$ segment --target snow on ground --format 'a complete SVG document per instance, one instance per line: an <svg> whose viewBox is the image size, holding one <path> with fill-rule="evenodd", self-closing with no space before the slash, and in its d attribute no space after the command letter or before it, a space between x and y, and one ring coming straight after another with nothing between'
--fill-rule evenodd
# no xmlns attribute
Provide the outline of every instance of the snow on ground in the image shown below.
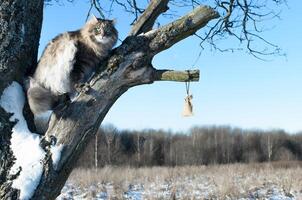
<svg viewBox="0 0 302 200"><path fill-rule="evenodd" d="M15 81L4 90L0 100L0 104L6 111L10 113L14 113L10 120L13 121L18 120L12 131L11 147L14 155L16 159L15 163L10 173L15 175L21 168L21 172L17 179L13 181L13 187L19 189L20 189L20 199L29 199L39 182L42 174L42 166L41 162L45 155L45 151L40 147L40 139L39 135L31 133L28 128L27 124L22 114L25 101L24 93L21 86Z"/></svg>
<svg viewBox="0 0 302 200"><path fill-rule="evenodd" d="M103 184L99 184L98 187L106 189L103 191L97 192L97 189L93 189L93 187L83 189L74 185L71 183L66 184L63 189L61 194L56 200L100 200L119 199L132 200L155 199L225 199L232 200L230 199L247 200L298 200L302 197L296 197L292 194L287 194L275 185L268 185L265 187L255 189L246 194L242 194L242 197L237 198L227 197L229 196L221 197L210 194L212 189L206 181L205 184L201 183L190 189L190 191L182 190L182 188L175 189L168 183L163 183L160 185L153 185L147 189L142 184L138 184L134 185L130 184L128 191L125 191L122 195L118 195L114 194L113 190L113 185L109 183ZM190 183L182 183L186 184L190 185Z"/></svg>
<svg viewBox="0 0 302 200"><path fill-rule="evenodd" d="M156 171L148 169L143 173L137 172L142 169L134 169L130 172L126 169L121 168L120 172L117 170L102 169L97 172L75 172L64 187L60 195L56 200L98 200L121 199L131 200L156 199L187 199L246 200L301 200L302 198L301 168L290 170L286 169L274 170L270 168L262 170L248 169L241 167L216 168L218 167L196 170L195 166L192 171L190 167L186 170L171 169L167 170L164 168ZM169 172L164 176L160 174L165 170ZM112 181L108 181L108 174L113 177ZM92 183L89 183L89 176L93 177ZM83 169L83 171L89 171L89 169ZM101 176L97 173L104 173ZM133 174L137 175L134 179Z"/></svg>

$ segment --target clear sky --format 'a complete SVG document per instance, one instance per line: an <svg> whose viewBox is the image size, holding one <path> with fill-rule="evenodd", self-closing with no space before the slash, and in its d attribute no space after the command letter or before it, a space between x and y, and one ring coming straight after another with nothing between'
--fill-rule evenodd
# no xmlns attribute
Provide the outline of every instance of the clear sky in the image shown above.
<svg viewBox="0 0 302 200"><path fill-rule="evenodd" d="M294 133L302 130L302 55L301 50L302 42L301 13L302 1L288 1L288 8L283 9L280 21L267 22L267 26L275 28L265 33L266 38L280 46L288 57L274 57L272 61L261 61L244 52L226 53L215 52L205 49L196 63L194 67L193 66L200 51L198 38L192 37L186 39L155 57L152 64L158 68L165 68L179 70L198 68L202 71L199 83L191 83L191 90L193 94L194 116L187 118L181 117L185 94L185 84L174 82L156 82L150 85L134 87L126 92L113 106L106 117L103 123L111 123L119 128L134 129L154 128L169 129L176 131L185 130L195 125L227 125L245 128L259 128L264 129L279 128ZM59 33L80 28L85 22L89 4L84 1L76 1L72 3L65 2L59 5L55 3L50 6L46 6L44 10L44 18L40 44L40 55L48 41ZM129 30L132 17L117 8L110 18L116 18L120 39L124 39ZM231 46L230 41L222 41Z"/></svg>

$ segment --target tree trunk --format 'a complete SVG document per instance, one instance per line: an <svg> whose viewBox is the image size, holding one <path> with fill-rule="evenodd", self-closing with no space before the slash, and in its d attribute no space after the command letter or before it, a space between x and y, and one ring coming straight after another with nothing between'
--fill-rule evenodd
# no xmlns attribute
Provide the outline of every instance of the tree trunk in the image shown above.
<svg viewBox="0 0 302 200"><path fill-rule="evenodd" d="M26 71L31 71L36 64L41 27L43 15L43 1L41 0L1 0L0 5L1 10L0 17L0 26L1 24L0 34L0 95L5 87L14 80L22 82L23 76Z"/></svg>
<svg viewBox="0 0 302 200"><path fill-rule="evenodd" d="M38 48L43 14L43 0L1 0L0 3L0 60L0 96L5 88L13 81L17 81L22 83L25 72L31 71L32 67L36 65ZM13 164L14 158L10 147L11 131L14 124L9 121L10 115L8 114L0 107L0 199L18 199L19 191L11 187L11 181L17 177L9 176L9 171Z"/></svg>
<svg viewBox="0 0 302 200"><path fill-rule="evenodd" d="M203 27L211 20L219 17L218 13L209 7L203 6L197 8L183 17L156 30L151 29L157 17L167 9L168 0L153 0L133 27L129 35L120 46L113 50L108 59L102 62L99 70L84 87L74 101L57 109L51 117L48 129L43 140L47 145L43 147L46 152L43 162L43 173L38 185L31 199L48 200L55 199L59 194L81 153L90 140L96 133L100 125L110 108L119 97L130 88L139 85L152 83L159 80L172 81L197 81L199 77L199 71L190 71L180 72L169 70L156 70L151 63L154 56L160 52L165 50L181 40L193 34L199 29ZM27 1L16 0L11 3L1 3L0 8L7 7L4 12L8 15L1 14L1 20L7 24L6 31L2 31L8 44L4 47L5 43L1 42L1 54L6 48L8 56L1 60L1 77L6 76L1 82L6 83L1 85L2 89L13 80L21 80L24 72L36 63L36 56L41 24L43 2L37 0ZM14 125L8 121L9 115L2 114L1 119L1 129L6 130L5 134L1 134L1 155L9 157L1 166L0 177L6 185L1 183L1 194L6 195L5 191L12 191L11 197L18 197L18 191L13 190L10 186L8 171L12 164L12 158L9 148L10 129ZM51 156L52 141L56 141L55 146L62 149L60 158L55 166ZM8 26L9 22L17 28L11 30ZM14 15L14 20L7 19ZM15 13L22 13L21 17ZM29 21L23 22L24 18ZM34 16L29 18L24 16ZM2 147L2 143L7 145ZM5 195L3 199L8 199Z"/></svg>

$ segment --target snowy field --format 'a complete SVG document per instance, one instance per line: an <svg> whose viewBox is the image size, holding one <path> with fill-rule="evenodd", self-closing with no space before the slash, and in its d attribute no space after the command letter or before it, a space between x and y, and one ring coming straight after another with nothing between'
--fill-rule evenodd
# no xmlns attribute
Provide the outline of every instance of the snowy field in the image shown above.
<svg viewBox="0 0 302 200"><path fill-rule="evenodd" d="M75 169L61 193L57 200L86 199L102 200L109 199L127 199L131 200L152 199L216 199L265 200L302 200L302 167L298 165L289 167L273 166L269 164L253 164L249 165L235 164L235 165L187 167L180 167L172 168L164 167L142 168L137 169L131 168L125 168L107 167L97 170Z"/></svg>

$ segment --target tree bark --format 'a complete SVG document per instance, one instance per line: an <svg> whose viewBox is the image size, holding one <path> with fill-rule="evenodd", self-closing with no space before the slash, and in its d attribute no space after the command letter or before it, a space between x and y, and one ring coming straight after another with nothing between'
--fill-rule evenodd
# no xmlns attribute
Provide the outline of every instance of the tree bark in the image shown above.
<svg viewBox="0 0 302 200"><path fill-rule="evenodd" d="M15 124L9 121L10 115L11 114L6 113L0 106L0 160L0 199L15 199L19 196L19 191L11 187L12 184L11 179L14 178L9 176L9 171L12 166L13 166L14 162L14 158L13 153L10 148L11 130L14 125Z"/></svg>
<svg viewBox="0 0 302 200"><path fill-rule="evenodd" d="M165 70L156 70L154 77L154 80L159 81L173 81L184 82L195 81L199 81L199 78L200 74L199 70L189 70L183 71Z"/></svg>
<svg viewBox="0 0 302 200"><path fill-rule="evenodd" d="M43 0L33 0L29 1L25 0L0 0L0 6L1 10L0 17L0 26L1 24L0 34L0 96L4 88L14 80L18 81L22 83L25 71L30 71L36 66L39 41L43 14Z"/></svg>
<svg viewBox="0 0 302 200"><path fill-rule="evenodd" d="M42 22L43 10L43 0L1 0L0 3L0 56L0 96L5 88L13 81L17 81L22 83L25 72L30 71L36 65L39 40ZM19 195L19 191L11 187L12 181L16 177L9 175L9 171L14 162L14 157L10 147L11 131L14 123L9 121L11 115L7 113L0 107L0 199L17 199Z"/></svg>
<svg viewBox="0 0 302 200"><path fill-rule="evenodd" d="M56 141L56 146L61 146L62 150L59 162L54 166L51 157L50 146L44 147L47 153L43 162L43 173L40 182L33 195L32 199L47 200L55 199L59 194L81 153L85 148L89 141L96 133L106 114L117 99L130 88L139 85L146 84L150 84L158 80L183 81L197 81L199 77L199 71L189 71L179 72L156 70L151 63L154 56L158 53L170 47L179 41L191 35L201 28L205 26L209 21L218 17L218 13L209 7L203 6L197 8L185 16L167 25L155 30L150 30L159 14L164 11L167 0L155 1L161 6L150 6L145 12L153 11L158 13L152 15L152 20L148 20L145 16L139 19L140 23L134 25L137 29L126 38L120 46L113 50L109 58L102 63L99 70L89 82L84 86L75 100L55 110L50 120L49 127L43 139L49 141L54 137ZM31 65L35 62L38 36L33 44L35 51L32 50L26 65L24 69L20 69L20 62L15 64L15 68L11 69L6 67L19 76L13 76L12 80L18 80ZM40 33L41 24L36 22L34 27L25 28L25 33L35 30ZM22 5L29 6L34 2L35 6L43 6L42 2L37 0L28 2L24 0ZM39 14L38 22L42 17L42 8L39 7ZM11 129L12 124L7 124L7 130ZM8 116L2 121L7 122ZM6 149L6 155L10 155ZM9 143L9 139L4 141Z"/></svg>

